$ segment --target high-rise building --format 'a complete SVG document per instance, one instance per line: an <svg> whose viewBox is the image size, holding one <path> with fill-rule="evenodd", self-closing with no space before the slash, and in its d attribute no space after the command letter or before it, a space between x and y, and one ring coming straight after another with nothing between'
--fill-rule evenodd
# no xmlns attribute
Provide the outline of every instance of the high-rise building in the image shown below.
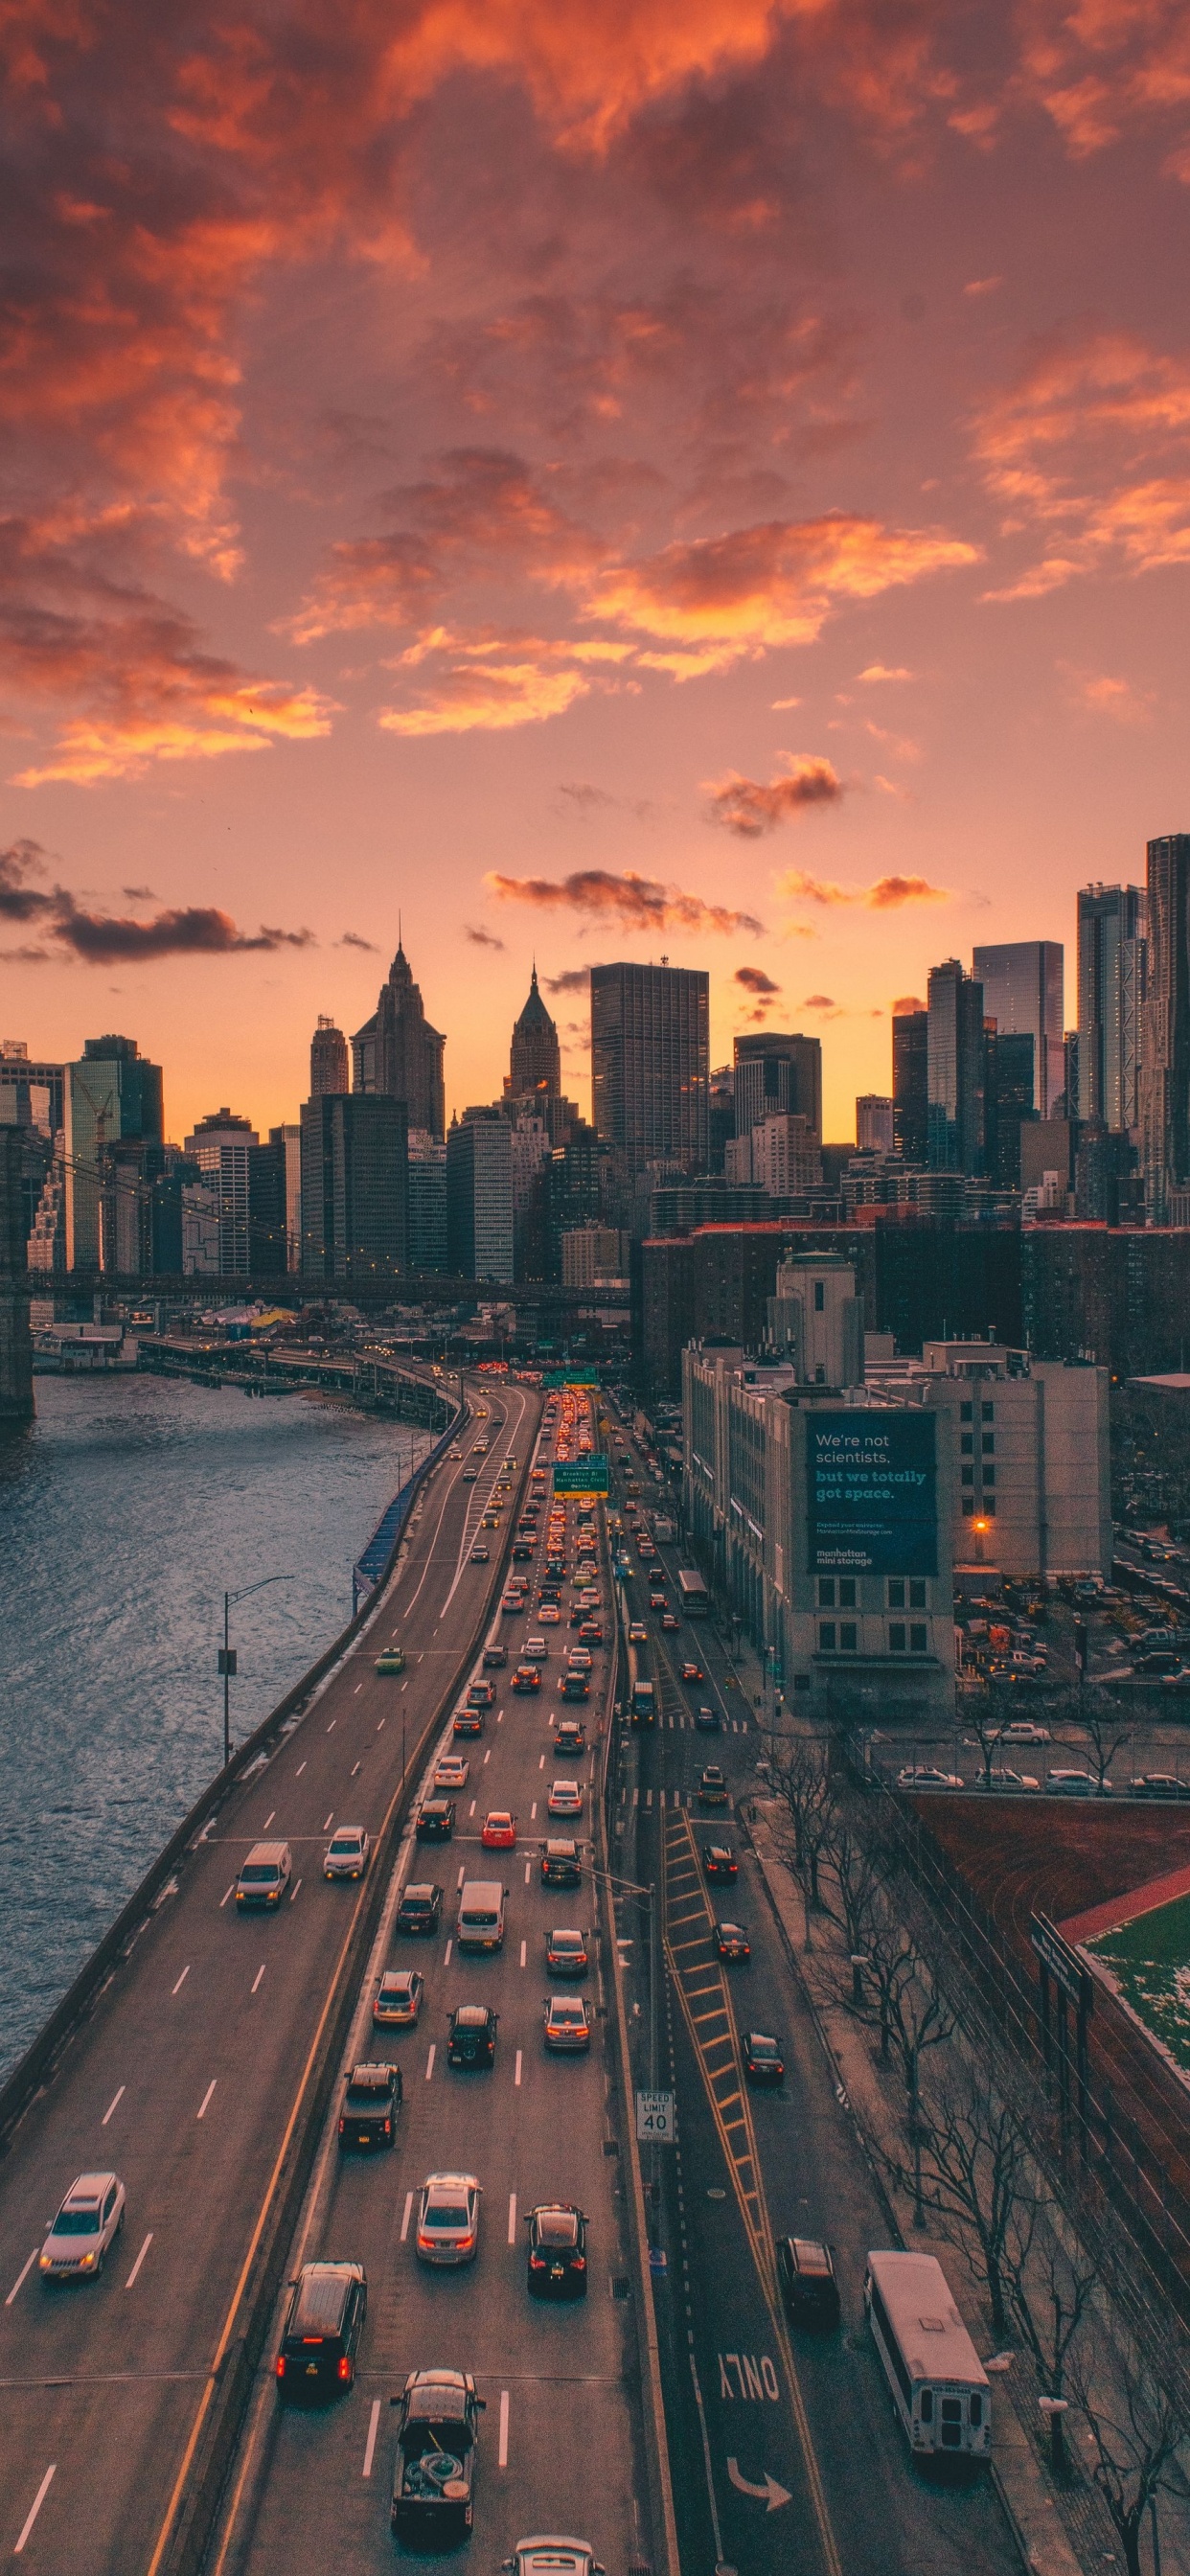
<svg viewBox="0 0 1190 2576"><path fill-rule="evenodd" d="M928 988L928 1158L931 1169L979 1176L985 1166L985 1047L983 987L977 979L966 975L959 961L951 959L931 971Z"/></svg>
<svg viewBox="0 0 1190 2576"><path fill-rule="evenodd" d="M856 1138L858 1150L891 1154L894 1149L894 1102L892 1098L878 1095L861 1095L856 1097Z"/></svg>
<svg viewBox="0 0 1190 2576"><path fill-rule="evenodd" d="M1078 1099L1067 1110L1081 1120L1099 1120L1113 1134L1139 1126L1141 1027L1146 992L1147 910L1145 891L1137 886L1094 884L1080 890L1077 899L1078 929Z"/></svg>
<svg viewBox="0 0 1190 2576"><path fill-rule="evenodd" d="M514 1272L511 1129L502 1108L479 1106L466 1109L462 1119L453 1121L447 1137L447 1222L449 1267L452 1274L474 1280L512 1281Z"/></svg>
<svg viewBox="0 0 1190 2576"><path fill-rule="evenodd" d="M709 979L706 971L616 962L591 968L591 1032L594 1123L600 1137L612 1148L625 1179L642 1173L650 1162L673 1159L691 1173L705 1169L709 1143Z"/></svg>
<svg viewBox="0 0 1190 2576"><path fill-rule="evenodd" d="M1147 851L1148 983L1143 1015L1142 1076L1142 1151L1147 1215L1151 1224L1186 1223L1190 1188L1190 833L1176 833L1150 840Z"/></svg>
<svg viewBox="0 0 1190 2576"><path fill-rule="evenodd" d="M736 1178L750 1180L772 1198L781 1199L798 1196L822 1184L822 1156L820 1144L804 1114L786 1112L763 1117L751 1131L750 1171L746 1174L737 1171Z"/></svg>
<svg viewBox="0 0 1190 2576"><path fill-rule="evenodd" d="M1021 1127L1036 1123L1035 1042L1030 1032L1003 1034L989 1021L985 1026L986 1094L985 1114L986 1174L1002 1189L1015 1190L1021 1187Z"/></svg>
<svg viewBox="0 0 1190 2576"><path fill-rule="evenodd" d="M541 1280L547 1276L546 1175L554 1148L548 1128L538 1109L548 1096L544 1092L519 1095L519 1103L510 1119L510 1160L514 1237L514 1277Z"/></svg>
<svg viewBox="0 0 1190 2576"><path fill-rule="evenodd" d="M745 1136L766 1117L785 1113L803 1116L814 1139L822 1144L822 1072L821 1041L815 1036L766 1032L755 1037L737 1036L734 1041L734 1099L736 1136Z"/></svg>
<svg viewBox="0 0 1190 2576"><path fill-rule="evenodd" d="M66 1258L68 1269L115 1269L113 1181L107 1167L107 1150L122 1140L158 1144L164 1140L162 1069L141 1057L134 1039L112 1035L85 1041L82 1059L66 1067L63 1101L66 1169Z"/></svg>
<svg viewBox="0 0 1190 2576"><path fill-rule="evenodd" d="M216 1195L219 1242L218 1267L220 1276L248 1277L251 1273L250 1194L250 1153L260 1142L249 1121L224 1106L199 1123L185 1142L185 1148Z"/></svg>
<svg viewBox="0 0 1190 2576"><path fill-rule="evenodd" d="M973 978L983 985L983 1010L986 1017L995 1020L998 1034L1029 1034L1033 1036L1036 1095L1032 1104L1042 1119L1054 1115L1065 1084L1064 1050L1064 952L1061 942L1027 941L977 947L973 954Z"/></svg>
<svg viewBox="0 0 1190 2576"><path fill-rule="evenodd" d="M300 1122L289 1122L269 1130L269 1143L283 1147L285 1164L285 1217L287 1237L287 1258L284 1266L290 1272L299 1272L301 1267L301 1131Z"/></svg>
<svg viewBox="0 0 1190 2576"><path fill-rule="evenodd" d="M446 1143L423 1130L411 1131L408 1142L408 1267L415 1276L446 1274L448 1268Z"/></svg>
<svg viewBox="0 0 1190 2576"><path fill-rule="evenodd" d="M249 1264L252 1278L285 1276L289 1268L286 1148L282 1135L271 1135L268 1142L249 1147Z"/></svg>
<svg viewBox="0 0 1190 2576"><path fill-rule="evenodd" d="M513 1028L510 1052L510 1072L505 1084L505 1095L517 1101L542 1091L549 1097L559 1097L561 1092L560 1049L556 1025L540 996L535 962L532 969L529 997Z"/></svg>
<svg viewBox="0 0 1190 2576"><path fill-rule="evenodd" d="M305 1277L360 1284L397 1277L407 1264L407 1123L404 1103L386 1095L330 1094L303 1103L301 1117L302 1270Z"/></svg>
<svg viewBox="0 0 1190 2576"><path fill-rule="evenodd" d="M712 1173L721 1173L725 1167L725 1150L728 1142L735 1137L734 1090L734 1067L726 1066L711 1071L709 1094L709 1137L708 1170Z"/></svg>
<svg viewBox="0 0 1190 2576"><path fill-rule="evenodd" d="M326 1094L345 1093L349 1088L347 1044L344 1035L332 1018L319 1016L310 1049L310 1097L317 1098Z"/></svg>
<svg viewBox="0 0 1190 2576"><path fill-rule="evenodd" d="M602 1167L608 1158L593 1127L576 1119L564 1143L555 1146L544 1171L545 1197L546 1269L550 1279L562 1277L562 1239L567 1232L599 1222L602 1209Z"/></svg>
<svg viewBox="0 0 1190 2576"><path fill-rule="evenodd" d="M409 1129L420 1129L440 1138L445 1134L445 1099L443 1066L445 1038L426 1021L422 997L400 944L388 978L379 996L376 1012L351 1038L354 1092L376 1094L405 1102Z"/></svg>
<svg viewBox="0 0 1190 2576"><path fill-rule="evenodd" d="M928 1152L928 1010L917 1009L894 1014L892 1026L893 1066L893 1120L895 1149L908 1165L925 1166Z"/></svg>

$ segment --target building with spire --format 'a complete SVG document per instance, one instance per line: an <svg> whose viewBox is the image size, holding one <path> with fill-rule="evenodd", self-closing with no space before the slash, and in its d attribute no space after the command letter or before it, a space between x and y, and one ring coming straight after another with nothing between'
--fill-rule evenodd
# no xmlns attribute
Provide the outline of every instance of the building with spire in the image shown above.
<svg viewBox="0 0 1190 2576"><path fill-rule="evenodd" d="M512 1032L509 1075L505 1084L505 1097L519 1100L535 1094L557 1099L561 1093L560 1048L557 1027L541 997L534 961L528 998Z"/></svg>
<svg viewBox="0 0 1190 2576"><path fill-rule="evenodd" d="M445 1135L444 1036L428 1024L420 991L399 940L397 954L378 999L376 1012L351 1038L354 1092L376 1094L406 1103L408 1129L424 1131L441 1140Z"/></svg>

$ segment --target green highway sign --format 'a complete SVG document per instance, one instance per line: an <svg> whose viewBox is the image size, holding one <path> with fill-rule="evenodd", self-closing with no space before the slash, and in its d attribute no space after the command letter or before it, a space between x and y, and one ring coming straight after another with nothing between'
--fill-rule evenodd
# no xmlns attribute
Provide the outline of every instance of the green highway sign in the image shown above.
<svg viewBox="0 0 1190 2576"><path fill-rule="evenodd" d="M607 1456L593 1454L577 1460L555 1464L553 1471L553 1487L555 1492L566 1494L606 1495L610 1487Z"/></svg>
<svg viewBox="0 0 1190 2576"><path fill-rule="evenodd" d="M597 1389L599 1381L597 1375L587 1366L546 1372L543 1377L543 1386L547 1388L559 1388L566 1386L577 1388Z"/></svg>

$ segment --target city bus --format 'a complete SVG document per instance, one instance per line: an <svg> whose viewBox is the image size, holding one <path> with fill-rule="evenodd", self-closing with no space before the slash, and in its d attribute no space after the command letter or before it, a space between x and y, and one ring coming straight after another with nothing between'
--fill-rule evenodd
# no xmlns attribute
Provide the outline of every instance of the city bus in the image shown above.
<svg viewBox="0 0 1190 2576"><path fill-rule="evenodd" d="M694 1569L678 1569L677 1584L680 1609L687 1618L705 1617L710 1611L710 1598L706 1584L701 1574Z"/></svg>
<svg viewBox="0 0 1190 2576"><path fill-rule="evenodd" d="M955 2305L946 2277L937 2258L915 2252L875 2251L868 2254L864 2296L869 2325L888 2380L895 2410L915 2457L944 2454L986 2459L991 2449L991 2393L988 2378Z"/></svg>
<svg viewBox="0 0 1190 2576"><path fill-rule="evenodd" d="M638 1648L630 1645L628 1652L627 1712L633 1726L652 1725L655 1718L655 1687L644 1666Z"/></svg>

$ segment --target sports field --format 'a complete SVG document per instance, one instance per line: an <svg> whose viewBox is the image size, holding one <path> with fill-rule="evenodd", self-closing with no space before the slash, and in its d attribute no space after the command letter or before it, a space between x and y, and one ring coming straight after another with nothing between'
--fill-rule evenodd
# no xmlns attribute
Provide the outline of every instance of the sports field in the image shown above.
<svg viewBox="0 0 1190 2576"><path fill-rule="evenodd" d="M1122 1997L1182 2071L1190 2075L1190 1894L1136 1913L1131 1920L1085 1938L1083 1946L1102 1962Z"/></svg>

